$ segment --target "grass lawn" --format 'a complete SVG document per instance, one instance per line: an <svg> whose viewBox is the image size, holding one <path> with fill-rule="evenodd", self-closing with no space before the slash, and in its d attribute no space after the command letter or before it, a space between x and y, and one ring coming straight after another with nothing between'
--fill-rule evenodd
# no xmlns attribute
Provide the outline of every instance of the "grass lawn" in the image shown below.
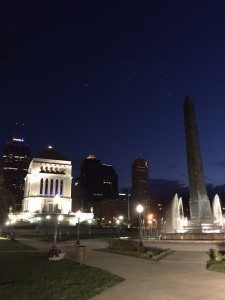
<svg viewBox="0 0 225 300"><path fill-rule="evenodd" d="M2 253L0 255L0 299L73 299L88 299L100 293L104 290L122 281L122 278L100 269L78 264L67 259L59 261L48 261L45 253L30 252L26 253Z"/></svg>
<svg viewBox="0 0 225 300"><path fill-rule="evenodd" d="M14 251L31 250L37 250L27 245L23 244L16 240L14 241L8 240L10 239L2 238L0 236L0 251Z"/></svg>

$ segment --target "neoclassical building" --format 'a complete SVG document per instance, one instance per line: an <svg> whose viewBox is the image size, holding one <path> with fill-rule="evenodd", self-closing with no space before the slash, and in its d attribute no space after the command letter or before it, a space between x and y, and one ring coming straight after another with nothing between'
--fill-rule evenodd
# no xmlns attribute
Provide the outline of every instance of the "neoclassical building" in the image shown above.
<svg viewBox="0 0 225 300"><path fill-rule="evenodd" d="M25 212L38 213L53 212L56 207L60 210L62 214L67 214L71 211L72 203L71 195L72 173L72 167L71 162L65 158L50 146L38 156L32 160L29 167L27 176L25 178L25 189L22 210Z"/></svg>

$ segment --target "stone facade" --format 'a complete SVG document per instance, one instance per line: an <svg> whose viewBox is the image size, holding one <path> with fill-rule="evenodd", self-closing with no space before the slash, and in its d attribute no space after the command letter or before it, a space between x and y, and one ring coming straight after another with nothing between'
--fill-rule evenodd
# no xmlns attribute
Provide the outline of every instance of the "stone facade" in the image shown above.
<svg viewBox="0 0 225 300"><path fill-rule="evenodd" d="M39 157L32 160L29 167L27 175L25 179L25 190L22 208L23 212L35 212L39 213L48 212L53 212L56 207L64 214L68 214L71 210L72 202L71 196L72 172L72 168L71 161L65 160L60 156L52 155L53 159L49 158L53 152L52 148L50 148L49 155L43 155L44 158Z"/></svg>

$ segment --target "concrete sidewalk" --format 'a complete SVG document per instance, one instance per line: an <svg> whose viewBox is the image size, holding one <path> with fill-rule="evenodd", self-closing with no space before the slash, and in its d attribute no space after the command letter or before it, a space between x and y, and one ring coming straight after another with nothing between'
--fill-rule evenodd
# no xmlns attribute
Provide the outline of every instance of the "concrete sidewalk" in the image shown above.
<svg viewBox="0 0 225 300"><path fill-rule="evenodd" d="M106 253L93 250L95 248L101 248L107 244L99 240L85 240L81 243L86 246L86 264L92 266L100 268L123 277L125 281L105 291L92 299L102 299L106 300L110 299L117 300L123 299L134 300L151 299L156 300L185 299L213 300L211 299L221 300L225 300L225 274L221 274L212 272L206 270L206 261L209 259L207 253L202 251L178 251L173 253L163 260L159 262L155 262L151 261ZM74 242L70 242L60 244L60 248L67 250L67 257L74 260ZM39 249L43 250L43 243L34 243L27 243L36 247L39 245ZM48 246L45 244L45 248Z"/></svg>

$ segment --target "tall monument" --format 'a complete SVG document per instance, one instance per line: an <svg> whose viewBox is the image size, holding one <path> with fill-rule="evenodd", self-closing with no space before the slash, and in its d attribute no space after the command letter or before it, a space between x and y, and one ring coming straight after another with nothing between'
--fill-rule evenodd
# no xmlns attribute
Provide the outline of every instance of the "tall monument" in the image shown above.
<svg viewBox="0 0 225 300"><path fill-rule="evenodd" d="M214 227L210 204L206 189L204 178L203 167L201 156L199 141L196 122L194 107L192 100L188 97L186 97L183 105L184 109L185 132L186 136L187 164L188 163L189 186L190 194L189 204L190 208L190 231L203 232L203 228L208 227Z"/></svg>

